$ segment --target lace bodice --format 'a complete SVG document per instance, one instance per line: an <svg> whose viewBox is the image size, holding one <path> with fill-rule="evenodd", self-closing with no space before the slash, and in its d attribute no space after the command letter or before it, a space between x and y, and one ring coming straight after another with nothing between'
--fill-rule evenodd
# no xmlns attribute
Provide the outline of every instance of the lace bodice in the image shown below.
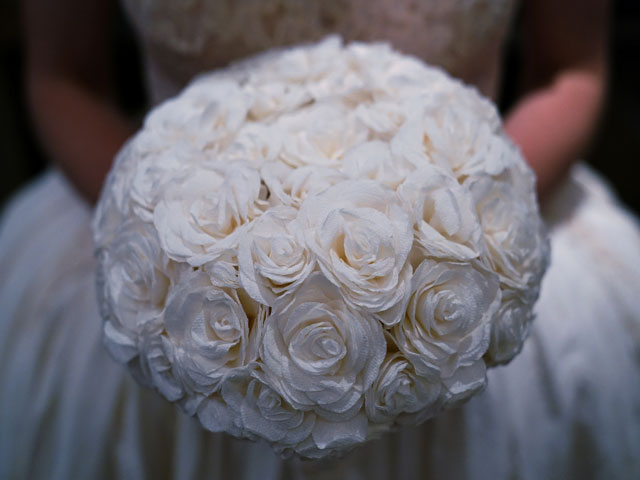
<svg viewBox="0 0 640 480"><path fill-rule="evenodd" d="M443 67L453 75L478 86L485 95L494 97L497 86L501 48L516 0L122 0L141 40L146 64L148 86L153 104L175 94L196 74L222 66L232 61L266 49L316 41L331 33L339 33L346 41L357 40L367 41L387 40L397 49Z"/></svg>

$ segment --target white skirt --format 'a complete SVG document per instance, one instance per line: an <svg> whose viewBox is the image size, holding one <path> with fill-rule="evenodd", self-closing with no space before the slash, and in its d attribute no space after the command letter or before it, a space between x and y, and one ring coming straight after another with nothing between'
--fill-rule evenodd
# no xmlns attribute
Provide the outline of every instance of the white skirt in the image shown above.
<svg viewBox="0 0 640 480"><path fill-rule="evenodd" d="M324 478L371 479L402 478L546 479L585 478L617 479L640 478L640 230L637 219L620 207L603 182L584 166L575 167L570 178L544 209L552 240L552 264L544 280L535 322L522 352L510 365L490 370L487 389L466 404L418 427L407 428L361 447L341 459L317 461L281 460L264 444L236 440L224 434L210 434L155 392L138 387L123 367L112 361L101 344L101 322L96 305L89 208L75 195L60 173L52 170L20 193L6 208L0 226L0 479L90 479L113 478L140 479L217 479Z"/></svg>

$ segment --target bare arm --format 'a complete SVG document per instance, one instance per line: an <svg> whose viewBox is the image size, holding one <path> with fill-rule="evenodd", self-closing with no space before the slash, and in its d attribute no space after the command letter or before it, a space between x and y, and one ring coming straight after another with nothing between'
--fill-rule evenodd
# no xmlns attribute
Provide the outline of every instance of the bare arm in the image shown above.
<svg viewBox="0 0 640 480"><path fill-rule="evenodd" d="M27 49L27 84L28 100L37 131L47 153L60 167L81 194L92 203L96 201L106 174L117 151L134 129L114 105L111 94L109 63L108 34L111 2L107 0L26 0L24 9Z"/></svg>
<svg viewBox="0 0 640 480"><path fill-rule="evenodd" d="M609 6L607 0L528 0L524 7L525 50L524 54L525 94L508 115L505 124L506 130L521 148L525 157L538 176L538 192L542 199L559 183L571 165L583 152L594 132L604 102L607 71L607 42Z"/></svg>

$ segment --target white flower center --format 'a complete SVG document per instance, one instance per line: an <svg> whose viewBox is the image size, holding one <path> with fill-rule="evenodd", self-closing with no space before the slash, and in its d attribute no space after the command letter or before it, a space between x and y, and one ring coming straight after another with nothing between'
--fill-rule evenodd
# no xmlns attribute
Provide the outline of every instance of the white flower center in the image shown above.
<svg viewBox="0 0 640 480"><path fill-rule="evenodd" d="M300 368L309 373L315 375L333 372L340 366L340 362L347 354L347 349L344 341L332 322L342 320L334 318L334 314L328 314L326 319L317 318L311 323L306 324L299 329L293 337L289 346L289 352L292 358Z"/></svg>

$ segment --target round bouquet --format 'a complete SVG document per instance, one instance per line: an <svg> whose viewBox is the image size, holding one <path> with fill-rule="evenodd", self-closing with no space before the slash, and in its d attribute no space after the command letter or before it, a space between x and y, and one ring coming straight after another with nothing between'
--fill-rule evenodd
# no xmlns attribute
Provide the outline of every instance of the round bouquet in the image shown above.
<svg viewBox="0 0 640 480"><path fill-rule="evenodd" d="M319 44L268 53L196 79L180 95L151 110L141 131L121 150L102 193L93 225L99 265L98 285L106 346L116 360L127 365L139 382L152 387L196 417L206 429L269 442L278 452L316 458L347 449L402 424L420 422L474 395L486 385L486 367L509 361L523 345L549 252L536 204L533 175L503 131L493 103L438 69L393 51L387 44L344 44L334 36Z"/></svg>

